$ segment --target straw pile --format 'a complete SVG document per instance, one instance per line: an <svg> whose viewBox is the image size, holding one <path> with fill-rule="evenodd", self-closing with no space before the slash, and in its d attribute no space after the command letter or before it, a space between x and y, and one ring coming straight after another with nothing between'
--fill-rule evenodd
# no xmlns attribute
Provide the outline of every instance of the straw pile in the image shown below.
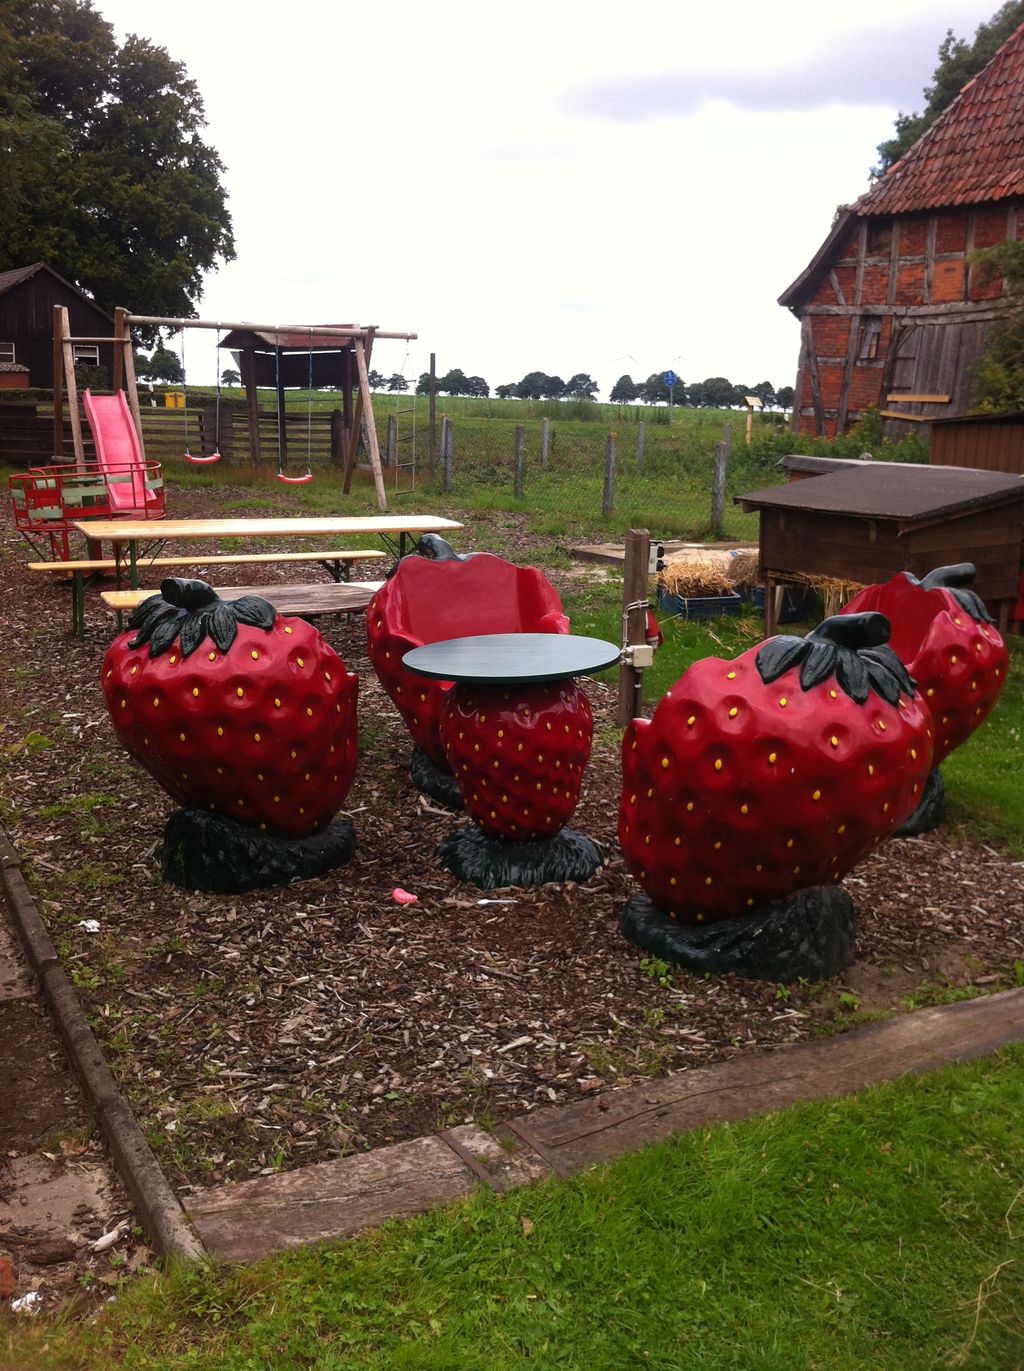
<svg viewBox="0 0 1024 1371"><path fill-rule="evenodd" d="M708 560L693 558L668 563L658 577L659 584L670 594L686 599L725 596L733 591L732 583L722 567Z"/></svg>
<svg viewBox="0 0 1024 1371"><path fill-rule="evenodd" d="M839 578L817 576L806 574L793 574L786 577L787 580L807 587L821 594L823 602L823 617L829 617L840 612L863 587L862 583Z"/></svg>
<svg viewBox="0 0 1024 1371"><path fill-rule="evenodd" d="M732 586L737 592L750 591L761 585L759 573L759 553L755 550L744 550L736 553L730 560L728 572Z"/></svg>

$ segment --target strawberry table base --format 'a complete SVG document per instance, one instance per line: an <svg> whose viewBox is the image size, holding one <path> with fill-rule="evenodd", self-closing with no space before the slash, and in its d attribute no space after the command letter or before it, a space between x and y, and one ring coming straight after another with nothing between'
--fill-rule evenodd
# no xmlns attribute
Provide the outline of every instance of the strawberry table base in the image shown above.
<svg viewBox="0 0 1024 1371"><path fill-rule="evenodd" d="M836 885L806 887L789 896L739 916L705 925L683 924L657 908L646 895L635 896L626 904L619 930L628 941L658 957L699 974L731 974L776 983L800 980L817 981L834 977L853 961L855 910L849 894Z"/></svg>

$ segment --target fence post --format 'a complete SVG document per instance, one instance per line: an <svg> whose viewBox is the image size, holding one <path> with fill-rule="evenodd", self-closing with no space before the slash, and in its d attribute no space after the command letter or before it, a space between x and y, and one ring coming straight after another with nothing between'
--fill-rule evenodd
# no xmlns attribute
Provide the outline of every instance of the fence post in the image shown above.
<svg viewBox="0 0 1024 1371"><path fill-rule="evenodd" d="M388 415L387 424L385 460L385 464L389 466L395 465L396 459L397 435L397 419L394 413Z"/></svg>
<svg viewBox="0 0 1024 1371"><path fill-rule="evenodd" d="M342 409L333 409L330 414L329 459L332 467L341 467L344 459L344 415Z"/></svg>
<svg viewBox="0 0 1024 1371"><path fill-rule="evenodd" d="M525 478L524 429L524 425L517 425L515 431L514 474L514 498L523 499Z"/></svg>
<svg viewBox="0 0 1024 1371"><path fill-rule="evenodd" d="M625 541L623 600L623 646L638 645L646 643L650 538L648 529L632 529L627 533ZM623 661L619 671L618 723L625 724L641 713L643 671Z"/></svg>
<svg viewBox="0 0 1024 1371"><path fill-rule="evenodd" d="M638 471L643 471L644 467L644 452L645 430L645 424L642 419L638 424L636 459L636 466Z"/></svg>
<svg viewBox="0 0 1024 1371"><path fill-rule="evenodd" d="M436 354L431 351L429 362L429 381L428 390L429 400L428 463L429 471L433 476L437 455L436 439L437 435L436 424Z"/></svg>
<svg viewBox="0 0 1024 1371"><path fill-rule="evenodd" d="M550 419L545 417L542 422L540 464L542 469L546 469L548 462L549 454L550 432Z"/></svg>
<svg viewBox="0 0 1024 1371"><path fill-rule="evenodd" d="M612 514L614 506L615 481L616 473L616 433L610 433L606 441L604 483L602 505L602 512L605 518Z"/></svg>
<svg viewBox="0 0 1024 1371"><path fill-rule="evenodd" d="M442 488L444 493L448 494L452 492L453 484L453 426L448 416L442 416L440 439L440 455L442 474Z"/></svg>
<svg viewBox="0 0 1024 1371"><path fill-rule="evenodd" d="M714 464L712 488L711 521L711 530L714 537L719 538L723 537L726 475L731 443L731 425L726 424L725 429L725 441L716 443L714 451Z"/></svg>

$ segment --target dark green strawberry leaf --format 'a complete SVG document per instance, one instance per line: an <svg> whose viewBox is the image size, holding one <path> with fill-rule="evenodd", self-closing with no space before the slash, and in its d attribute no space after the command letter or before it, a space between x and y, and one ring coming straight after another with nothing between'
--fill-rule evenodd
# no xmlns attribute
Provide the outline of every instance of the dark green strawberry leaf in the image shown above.
<svg viewBox="0 0 1024 1371"><path fill-rule="evenodd" d="M981 599L971 587L976 575L975 564L967 562L933 569L919 583L924 590L939 589L947 589L959 607L974 620L994 624L995 620ZM917 578L909 577L913 581Z"/></svg>
<svg viewBox="0 0 1024 1371"><path fill-rule="evenodd" d="M912 695L916 688L916 683L907 670L905 665L891 648L883 646L876 648L863 650L860 655L869 664L869 672L872 665L887 672L894 680L897 692Z"/></svg>
<svg viewBox="0 0 1024 1371"><path fill-rule="evenodd" d="M765 684L770 684L792 668L800 664L808 654L809 649L807 640L789 636L778 636L766 641L759 650L755 659L755 664Z"/></svg>
<svg viewBox="0 0 1024 1371"><path fill-rule="evenodd" d="M836 651L831 645L818 640L807 640L808 649L800 673L800 683L802 690L807 691L827 680L835 672L836 658Z"/></svg>
<svg viewBox="0 0 1024 1371"><path fill-rule="evenodd" d="M180 635L181 650L183 658L188 658L200 645L207 635L207 629L206 616L199 614L187 614L181 624Z"/></svg>
<svg viewBox="0 0 1024 1371"><path fill-rule="evenodd" d="M836 654L836 662L835 671L837 682L844 691L855 703L862 704L866 701L870 692L870 679L867 666L860 656L854 651L839 650Z"/></svg>
<svg viewBox="0 0 1024 1371"><path fill-rule="evenodd" d="M158 657L168 650L175 642L180 624L185 615L185 611L175 610L160 620L153 629L150 639L150 657Z"/></svg>
<svg viewBox="0 0 1024 1371"><path fill-rule="evenodd" d="M228 652L236 637L238 624L234 613L226 602L218 602L209 614L208 623L208 632L219 650L224 653Z"/></svg>
<svg viewBox="0 0 1024 1371"><path fill-rule="evenodd" d="M891 671L885 666L876 662L864 659L871 685L877 694L890 705L896 705L902 693L899 683Z"/></svg>
<svg viewBox="0 0 1024 1371"><path fill-rule="evenodd" d="M239 623L268 630L272 628L276 617L276 612L271 604L260 596L243 596L231 602L235 617Z"/></svg>

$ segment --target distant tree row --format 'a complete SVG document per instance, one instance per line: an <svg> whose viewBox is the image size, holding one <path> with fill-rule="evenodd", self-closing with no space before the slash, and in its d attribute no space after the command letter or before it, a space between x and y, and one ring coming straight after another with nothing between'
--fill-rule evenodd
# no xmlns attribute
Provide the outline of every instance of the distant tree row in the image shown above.
<svg viewBox="0 0 1024 1371"><path fill-rule="evenodd" d="M688 384L678 378L671 388L666 384L665 373L655 373L639 384L628 375L620 376L610 393L610 402L618 404L672 404L678 406L705 408L746 407L746 396L757 396L765 409L790 409L795 395L792 386L775 387L766 380L752 386L736 384L723 377L712 377ZM600 387L587 373L577 373L567 380L534 370L517 382L499 385L494 392L498 399L531 399L535 400L596 399ZM488 383L480 376L468 376L460 369L454 369L435 379L435 393L488 399L491 392ZM372 369L369 374L370 389L405 392L410 384L400 373L387 378ZM426 395L430 389L430 374L424 371L416 384L416 395Z"/></svg>

